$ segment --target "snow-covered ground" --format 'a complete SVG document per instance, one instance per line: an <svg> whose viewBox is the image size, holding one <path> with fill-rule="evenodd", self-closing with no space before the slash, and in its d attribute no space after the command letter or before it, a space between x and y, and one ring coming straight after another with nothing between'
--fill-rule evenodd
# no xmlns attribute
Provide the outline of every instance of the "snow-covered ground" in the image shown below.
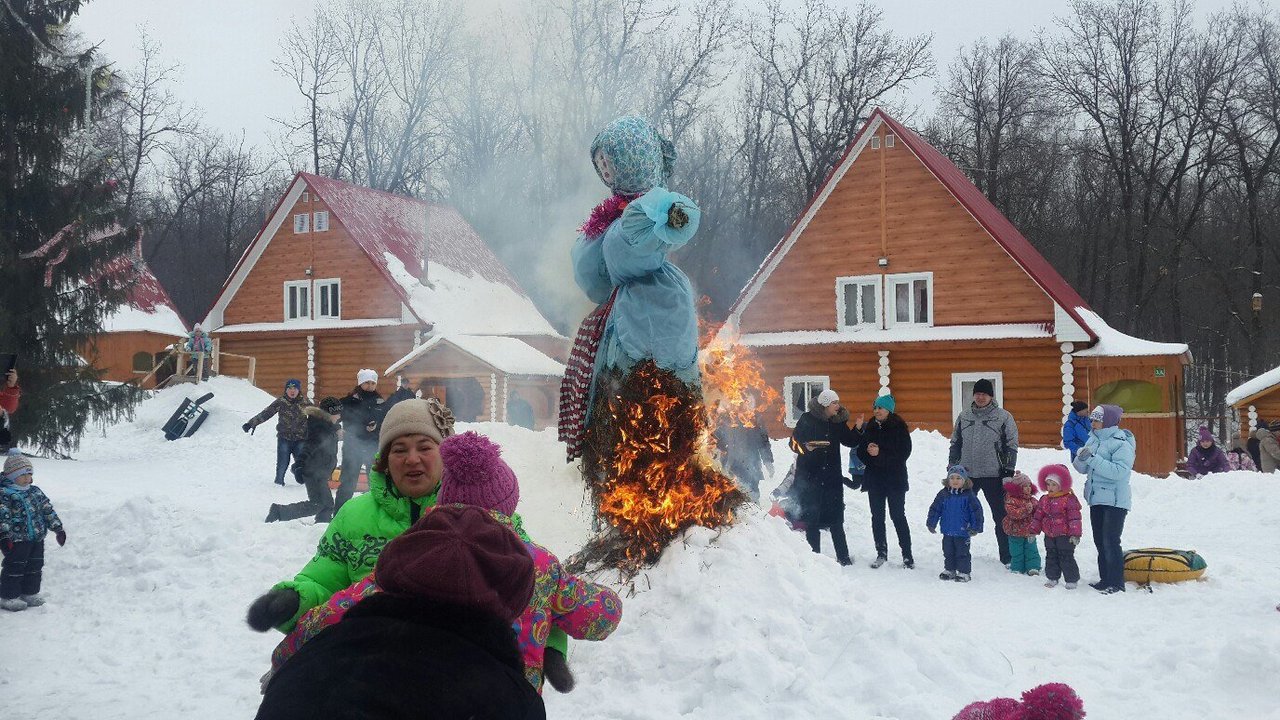
<svg viewBox="0 0 1280 720"><path fill-rule="evenodd" d="M1280 490L1280 477L1236 472L1200 481L1134 477L1134 507L1124 532L1125 545L1195 548L1210 562L1206 581L1104 598L1088 590L1044 589L1040 579L1011 575L999 565L991 532L976 539L973 583L940 583L941 543L924 528L924 517L946 462L946 440L937 434L916 433L908 507L918 569L866 566L873 553L864 495L849 491L846 528L857 565L848 569L810 552L802 537L756 509L726 533L696 530L624 591L625 611L621 628L604 643L572 643L570 660L580 684L569 696L547 691L548 715L557 718L852 718L945 720L971 700L1014 694L1045 681L1069 682L1083 696L1090 718L1280 718L1276 686L1280 665L1280 566L1276 558L1280 521L1271 509ZM135 421L86 438L76 461L36 460L36 481L51 497L69 530L65 549L48 542L44 607L0 616L0 718L248 718L259 702L257 681L279 636L253 633L242 620L251 599L307 561L323 528L303 522L263 524L268 503L303 499L301 485L273 486L274 429L269 422L249 437L238 426L272 399L241 381L217 378L209 384L211 417L195 437L169 443L158 429L190 387L170 389L140 406ZM479 423L468 427L494 436L522 480L521 512L533 537L567 556L588 534L582 488L553 434ZM1023 451L1021 464L1029 473L1062 457L1056 450ZM1086 582L1096 578L1094 547L1087 535L1077 552ZM787 451L778 443L779 473Z"/></svg>

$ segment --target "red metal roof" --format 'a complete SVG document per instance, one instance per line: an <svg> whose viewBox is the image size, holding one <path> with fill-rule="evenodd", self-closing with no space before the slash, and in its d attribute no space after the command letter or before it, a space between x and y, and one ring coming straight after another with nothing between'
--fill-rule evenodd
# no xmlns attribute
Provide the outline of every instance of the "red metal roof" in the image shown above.
<svg viewBox="0 0 1280 720"><path fill-rule="evenodd" d="M780 240L745 287L730 310L731 314L739 311L748 292L760 277L765 268L781 250L815 202L835 179L835 174L871 125L879 118L904 142L956 199L1052 299L1080 325L1096 343L1098 335L1085 319L1077 312L1077 308L1090 308L1078 293L991 202L979 191L958 167L929 143L891 117L882 108L876 108L829 174L823 185L796 219L788 233Z"/></svg>
<svg viewBox="0 0 1280 720"><path fill-rule="evenodd" d="M120 256L104 264L94 276L93 282L107 282L117 287L129 285L129 290L125 304L140 311L154 314L159 307L171 309L185 326L186 321L142 257L141 235L139 235L132 253ZM119 228L99 234L103 236L112 232L119 232Z"/></svg>

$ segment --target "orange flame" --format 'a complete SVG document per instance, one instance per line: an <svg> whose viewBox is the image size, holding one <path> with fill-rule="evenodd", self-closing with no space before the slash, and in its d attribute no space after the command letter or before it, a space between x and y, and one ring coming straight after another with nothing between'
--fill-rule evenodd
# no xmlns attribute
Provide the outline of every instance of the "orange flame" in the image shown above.
<svg viewBox="0 0 1280 720"><path fill-rule="evenodd" d="M780 393L765 381L762 363L749 348L740 344L737 332L721 332L721 326L700 321L702 338L699 361L703 384L704 402L713 416L709 420L714 424L726 424L753 428L761 419L771 413L780 421L784 411Z"/></svg>

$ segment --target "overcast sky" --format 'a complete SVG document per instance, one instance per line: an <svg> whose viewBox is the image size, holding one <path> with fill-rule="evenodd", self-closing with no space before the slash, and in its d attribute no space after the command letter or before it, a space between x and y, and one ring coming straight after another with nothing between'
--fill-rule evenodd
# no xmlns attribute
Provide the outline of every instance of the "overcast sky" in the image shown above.
<svg viewBox="0 0 1280 720"><path fill-rule="evenodd" d="M251 143L266 146L268 137L277 127L269 118L289 116L300 103L294 91L272 66L279 40L292 17L303 17L315 8L315 0L89 0L75 23L89 42L102 42L103 51L125 72L137 65L139 28L144 24L162 47L162 60L182 66L177 92L184 102L201 108L207 125L230 134L244 132ZM899 0L880 3L890 28L904 34L934 33L933 50L941 75L959 47L984 36L995 38L1007 32L1029 39L1037 28L1050 25L1067 3L1056 0ZM929 111L935 79L918 83L912 98L924 109ZM1230 5L1229 0L1199 0L1196 14L1202 17ZM486 6L519 4L522 0L485 0ZM855 0L832 0L833 4L853 7Z"/></svg>

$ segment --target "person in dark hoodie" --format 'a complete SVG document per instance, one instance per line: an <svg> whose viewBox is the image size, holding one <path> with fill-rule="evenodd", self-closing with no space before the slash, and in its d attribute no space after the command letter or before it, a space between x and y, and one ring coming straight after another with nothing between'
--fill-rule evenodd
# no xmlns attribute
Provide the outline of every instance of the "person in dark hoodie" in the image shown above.
<svg viewBox="0 0 1280 720"><path fill-rule="evenodd" d="M361 469L366 466L372 467L378 444L379 427L387 409L383 398L377 391L378 377L377 372L371 369L361 369L357 377L357 385L349 396L343 398L343 434L342 463L339 484L335 500L335 512L340 509L354 494Z"/></svg>
<svg viewBox="0 0 1280 720"><path fill-rule="evenodd" d="M796 463L796 484L799 488L802 521L806 524L806 538L815 553L820 553L820 532L824 527L830 531L838 562L842 565L852 565L843 526L844 512L843 490L845 486L855 489L859 486L843 476L840 449L841 444L852 447L856 444L856 437L848 424L849 412L840 405L838 394L827 388L809 402L808 410L799 418L790 441L790 447L798 456Z"/></svg>
<svg viewBox="0 0 1280 720"><path fill-rule="evenodd" d="M326 397L316 406L307 407L304 412L306 416L306 439L292 470L297 480L305 485L308 495L308 500L285 505L272 503L265 522L286 521L311 516L319 523L327 523L332 519L334 512L334 500L328 484L337 463L342 402L333 397Z"/></svg>
<svg viewBox="0 0 1280 720"><path fill-rule="evenodd" d="M433 719L444 720L538 720L546 717L542 699L526 679L512 623L523 612L534 592L535 567L532 557L516 534L478 507L454 505L437 508L383 549L374 571L383 592L360 602L336 624L308 642L269 679L257 720L315 720L375 717L385 720Z"/></svg>
<svg viewBox="0 0 1280 720"><path fill-rule="evenodd" d="M261 412L242 425L242 429L247 433L253 430L259 425L277 414L277 461L275 483L279 485L285 485L284 477L291 457L296 461L299 457L306 434L306 421L302 411L312 403L300 392L301 388L300 380L290 378L285 384L284 394L275 400Z"/></svg>
<svg viewBox="0 0 1280 720"><path fill-rule="evenodd" d="M909 430L904 420L895 413L896 402L892 395L881 395L874 401L872 420L864 424L860 415L855 429L860 439L854 451L865 465L862 485L869 498L873 534L877 555L870 567L877 568L887 562L886 507L895 527L905 569L914 569L910 532L905 512L905 496L909 488L906 462L913 450Z"/></svg>
<svg viewBox="0 0 1280 720"><path fill-rule="evenodd" d="M1091 423L1089 419L1089 409L1087 403L1080 401L1073 401L1070 406L1070 412L1065 419L1062 431L1063 447L1069 451L1070 459L1074 460L1077 453L1087 442L1091 428Z"/></svg>

